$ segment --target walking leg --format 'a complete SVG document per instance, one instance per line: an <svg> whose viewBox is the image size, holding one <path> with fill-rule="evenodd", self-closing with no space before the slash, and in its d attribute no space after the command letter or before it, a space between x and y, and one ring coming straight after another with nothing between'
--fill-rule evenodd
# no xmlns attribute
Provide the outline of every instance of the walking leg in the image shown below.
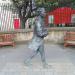
<svg viewBox="0 0 75 75"><path fill-rule="evenodd" d="M34 50L34 52L25 62L26 65L28 66L32 65L30 63L33 58L37 55L38 51L37 49L35 52Z"/></svg>
<svg viewBox="0 0 75 75"><path fill-rule="evenodd" d="M39 53L40 51L41 59L44 66L46 63L45 54L44 49L44 45L41 45L39 48Z"/></svg>
<svg viewBox="0 0 75 75"><path fill-rule="evenodd" d="M43 44L39 47L39 51L41 56L42 63L44 68L50 68L52 66L50 66L46 63L45 54L44 48L44 44Z"/></svg>
<svg viewBox="0 0 75 75"><path fill-rule="evenodd" d="M32 59L38 54L38 50L36 51L34 51L33 55L30 56L30 59Z"/></svg>

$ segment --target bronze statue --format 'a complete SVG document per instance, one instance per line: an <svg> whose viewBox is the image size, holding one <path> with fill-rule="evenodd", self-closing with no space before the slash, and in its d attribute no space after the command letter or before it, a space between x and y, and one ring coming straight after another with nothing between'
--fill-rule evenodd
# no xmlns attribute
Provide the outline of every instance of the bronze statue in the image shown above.
<svg viewBox="0 0 75 75"><path fill-rule="evenodd" d="M48 32L46 28L45 27L44 19L46 12L45 14L45 10L42 6L41 8L38 8L36 12L37 13L39 14L35 17L34 27L33 36L31 41L28 46L28 48L31 48L29 49L34 50L34 54L29 57L31 58L28 58L25 62L25 64L29 64L31 59L35 57L36 54L37 56L38 52L40 53L43 66L44 67L48 67L47 63L46 62L44 48L44 36L45 38L48 34Z"/></svg>

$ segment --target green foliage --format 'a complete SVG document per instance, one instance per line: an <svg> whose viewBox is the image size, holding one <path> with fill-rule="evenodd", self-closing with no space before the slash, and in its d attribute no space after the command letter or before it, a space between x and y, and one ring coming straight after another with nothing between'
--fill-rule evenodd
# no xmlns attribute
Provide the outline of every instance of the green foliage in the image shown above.
<svg viewBox="0 0 75 75"><path fill-rule="evenodd" d="M74 8L75 10L75 0L36 0L36 3L38 7L41 6L45 7L46 9L46 11L51 11L59 7L65 7L65 6Z"/></svg>
<svg viewBox="0 0 75 75"><path fill-rule="evenodd" d="M50 11L54 9L54 7L58 7L58 1L56 0L51 0L53 1L49 0L51 1L47 0L36 0L36 3L38 7L45 7L46 11Z"/></svg>
<svg viewBox="0 0 75 75"><path fill-rule="evenodd" d="M13 1L13 5L14 3L17 7L21 5L22 5L24 0L11 0Z"/></svg>

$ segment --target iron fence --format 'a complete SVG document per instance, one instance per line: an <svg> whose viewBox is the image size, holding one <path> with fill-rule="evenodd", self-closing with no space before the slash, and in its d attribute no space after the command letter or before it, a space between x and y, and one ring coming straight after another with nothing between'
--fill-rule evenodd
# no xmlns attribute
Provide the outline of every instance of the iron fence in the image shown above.
<svg viewBox="0 0 75 75"><path fill-rule="evenodd" d="M15 29L14 26L14 19L17 18L18 18L19 20L18 15L13 6L13 5L8 4L0 3L0 31L5 31L14 30Z"/></svg>

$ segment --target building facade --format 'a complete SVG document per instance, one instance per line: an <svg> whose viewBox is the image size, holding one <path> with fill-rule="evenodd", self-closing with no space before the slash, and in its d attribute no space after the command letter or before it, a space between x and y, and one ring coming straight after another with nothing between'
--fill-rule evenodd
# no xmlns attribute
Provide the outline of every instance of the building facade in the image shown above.
<svg viewBox="0 0 75 75"><path fill-rule="evenodd" d="M16 29L18 29L20 26L19 27L20 23L19 18L17 12L16 12L14 8L13 10L13 3L9 0L0 0L0 31L8 31Z"/></svg>
<svg viewBox="0 0 75 75"><path fill-rule="evenodd" d="M47 26L49 24L59 25L57 24L61 25L60 24L64 25L69 24L67 25L72 24L74 24L75 22L75 10L69 7L60 7L62 8L58 8L51 12L48 12L46 16L46 22Z"/></svg>

